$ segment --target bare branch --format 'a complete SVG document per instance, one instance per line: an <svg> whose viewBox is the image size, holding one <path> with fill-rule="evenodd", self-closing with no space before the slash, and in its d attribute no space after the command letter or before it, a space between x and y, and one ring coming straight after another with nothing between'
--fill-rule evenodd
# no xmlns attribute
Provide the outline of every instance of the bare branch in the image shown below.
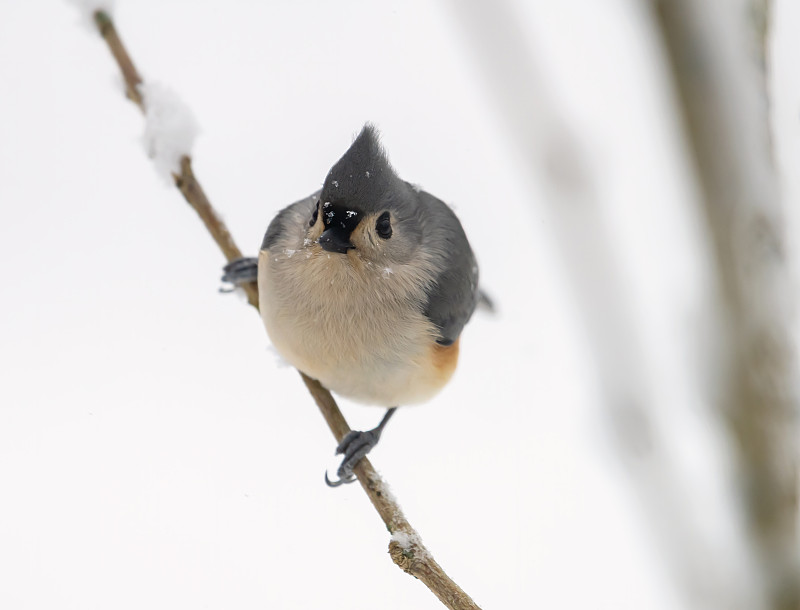
<svg viewBox="0 0 800 610"><path fill-rule="evenodd" d="M392 536L389 546L389 554L396 565L424 583L444 605L452 610L481 610L468 595L446 574L422 543L419 535L406 519L398 503L389 491L388 485L375 470L367 458L363 458L353 470L359 482ZM229 262L242 256L227 228L215 211L192 170L191 157L183 156L180 163L180 174L173 174L175 183L187 201L200 217ZM109 15L99 10L94 16L97 27L118 64L126 84L127 96L144 111L145 105L139 87L143 82L121 40ZM341 440L351 430L330 392L319 383L300 372L301 376L337 441ZM258 291L255 282L244 286L250 304L258 310Z"/></svg>
<svg viewBox="0 0 800 610"><path fill-rule="evenodd" d="M94 19L100 33L107 43L111 52L116 60L126 84L126 95L144 111L143 102L139 87L143 81L130 58L117 33L112 20L108 14L103 11L97 11L94 15Z"/></svg>
<svg viewBox="0 0 800 610"><path fill-rule="evenodd" d="M395 564L424 583L440 600L444 605L453 610L480 610L477 605L444 571L434 559L422 542L418 534L407 520L398 503L391 493L386 483L375 470L367 458L362 458L353 470L364 490L392 536L389 548L390 555ZM350 429L330 393L318 382L301 373L301 377L317 403L337 441L341 441Z"/></svg>
<svg viewBox="0 0 800 610"><path fill-rule="evenodd" d="M209 232L226 258L229 262L242 257L242 253L236 245L226 226L216 213L195 176L192 169L190 157L185 156L181 158L181 175L173 175L176 185L184 196L186 200L201 218ZM249 303L258 309L258 292L256 282L243 284Z"/></svg>

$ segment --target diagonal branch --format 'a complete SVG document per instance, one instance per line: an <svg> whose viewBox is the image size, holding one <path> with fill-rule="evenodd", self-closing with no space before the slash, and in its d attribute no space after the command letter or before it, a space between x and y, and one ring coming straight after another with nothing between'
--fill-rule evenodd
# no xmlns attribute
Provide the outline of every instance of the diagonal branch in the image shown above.
<svg viewBox="0 0 800 610"><path fill-rule="evenodd" d="M444 605L452 610L481 610L472 600L444 571L434 559L404 515L397 501L390 492L386 483L375 470L367 458L363 458L353 470L359 482L392 536L389 546L390 557L399 567L424 583ZM180 174L173 174L174 182L188 203L197 213L229 262L242 256L227 228L215 211L192 170L191 157L184 155L180 161ZM140 90L143 81L121 40L109 15L103 11L96 11L93 16L98 29L118 64L126 84L126 94L144 113L145 101ZM319 383L300 372L301 376L337 441L341 440L351 430L330 392ZM250 304L258 310L258 292L255 282L243 285Z"/></svg>

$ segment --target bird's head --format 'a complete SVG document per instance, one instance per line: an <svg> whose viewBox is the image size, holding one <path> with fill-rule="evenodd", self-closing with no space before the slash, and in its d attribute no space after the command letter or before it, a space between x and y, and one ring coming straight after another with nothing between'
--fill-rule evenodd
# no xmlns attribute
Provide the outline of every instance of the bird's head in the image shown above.
<svg viewBox="0 0 800 610"><path fill-rule="evenodd" d="M353 254L368 262L385 265L405 262L411 258L420 242L422 232L418 214L418 197L412 186L399 178L391 167L379 142L375 128L367 123L347 151L328 173L315 208L309 220L308 238L317 243L327 252L344 255Z"/></svg>

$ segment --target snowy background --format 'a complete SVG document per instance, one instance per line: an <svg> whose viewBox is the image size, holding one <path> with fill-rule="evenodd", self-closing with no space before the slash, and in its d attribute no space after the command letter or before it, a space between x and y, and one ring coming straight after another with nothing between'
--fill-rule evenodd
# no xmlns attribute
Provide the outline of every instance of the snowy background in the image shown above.
<svg viewBox="0 0 800 610"><path fill-rule="evenodd" d="M4 280L0 321L0 607L9 609L268 608L307 609L440 608L439 602L419 583L399 571L387 556L388 535L358 485L331 490L323 484L323 469L335 466L334 441L297 374L272 352L258 316L237 296L217 294L222 256L179 193L157 176L142 147L143 119L123 96L121 78L103 41L63 0L0 0L0 273ZM372 457L438 561L483 608L675 609L685 605L617 446L561 266L540 188L517 157L448 5L417 0L398 3L301 1L119 0L114 13L119 31L143 77L168 84L190 106L202 130L193 152L196 174L246 254L255 255L268 221L283 206L314 191L366 120L376 123L397 173L454 205L480 262L483 282L499 306L498 316L476 315L463 335L460 367L450 385L428 405L399 412ZM628 0L528 2L515 7L552 95L587 148L639 329L646 342L658 417L666 421L688 494L714 520L719 459L704 441L696 371L708 316L709 271L662 59L639 3ZM775 139L789 205L800 195L798 124L800 6L793 0L776 0L772 51ZM352 427L372 427L382 411L340 401Z"/></svg>

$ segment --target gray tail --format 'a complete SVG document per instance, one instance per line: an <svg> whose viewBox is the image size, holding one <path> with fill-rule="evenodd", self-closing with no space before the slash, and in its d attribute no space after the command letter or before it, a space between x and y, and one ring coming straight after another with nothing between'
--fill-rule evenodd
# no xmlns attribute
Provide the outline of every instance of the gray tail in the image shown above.
<svg viewBox="0 0 800 610"><path fill-rule="evenodd" d="M478 293L477 308L478 308L493 314L497 312L497 310L494 301L484 290L479 288Z"/></svg>

